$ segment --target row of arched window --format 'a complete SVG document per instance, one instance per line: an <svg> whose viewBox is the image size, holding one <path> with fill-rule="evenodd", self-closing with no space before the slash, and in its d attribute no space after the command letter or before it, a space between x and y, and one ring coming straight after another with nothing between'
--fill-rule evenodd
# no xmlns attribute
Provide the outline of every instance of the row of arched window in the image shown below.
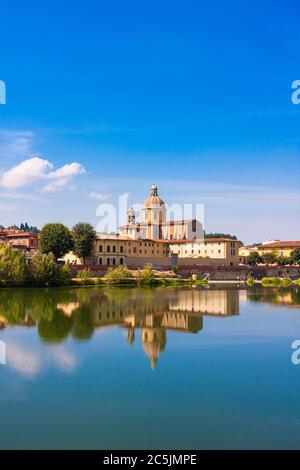
<svg viewBox="0 0 300 470"><path fill-rule="evenodd" d="M117 263L117 262L116 258L107 258L106 260L106 265L111 265L115 266ZM99 261L99 265L101 265L105 264L103 261L103 260L100 256ZM124 264L124 259L122 258L119 259L119 264L122 265Z"/></svg>
<svg viewBox="0 0 300 470"><path fill-rule="evenodd" d="M109 244L106 248L106 252L111 253L109 252L116 253L117 249L116 251L116 246L114 245L111 247ZM99 245L99 252L103 252L103 245ZM123 253L124 251L124 250L123 246L120 246L120 253Z"/></svg>

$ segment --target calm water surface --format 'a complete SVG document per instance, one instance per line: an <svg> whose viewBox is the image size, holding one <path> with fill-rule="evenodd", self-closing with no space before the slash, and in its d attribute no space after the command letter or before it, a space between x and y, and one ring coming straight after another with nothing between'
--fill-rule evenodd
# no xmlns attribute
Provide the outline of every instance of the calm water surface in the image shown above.
<svg viewBox="0 0 300 470"><path fill-rule="evenodd" d="M240 290L236 289L168 288L145 289L111 288L63 288L59 289L0 290L0 339L6 343L6 365L0 365L0 448L12 449L79 448L90 449L143 448L147 449L282 448L300 448L300 366L293 365L291 343L300 337L300 289L262 289Z"/></svg>

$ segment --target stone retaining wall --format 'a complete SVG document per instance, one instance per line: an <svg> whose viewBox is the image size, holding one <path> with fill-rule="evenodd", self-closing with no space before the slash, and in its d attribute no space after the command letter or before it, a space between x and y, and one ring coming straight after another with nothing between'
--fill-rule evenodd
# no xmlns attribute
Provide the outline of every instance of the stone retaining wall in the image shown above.
<svg viewBox="0 0 300 470"><path fill-rule="evenodd" d="M226 281L235 280L245 280L250 277L254 279L260 280L264 277L288 277L292 279L296 279L300 278L300 266L180 266L178 273L183 277L188 278L193 274L197 274L198 278L202 278L205 274L209 274L211 280L222 280ZM84 269L89 269L93 277L102 276L106 274L108 267L97 265L93 266L75 265L70 265L71 272L74 277L76 277L78 271ZM161 271L170 271L170 266L163 265L165 266L159 266ZM139 269L140 265L129 265L128 268L134 270Z"/></svg>

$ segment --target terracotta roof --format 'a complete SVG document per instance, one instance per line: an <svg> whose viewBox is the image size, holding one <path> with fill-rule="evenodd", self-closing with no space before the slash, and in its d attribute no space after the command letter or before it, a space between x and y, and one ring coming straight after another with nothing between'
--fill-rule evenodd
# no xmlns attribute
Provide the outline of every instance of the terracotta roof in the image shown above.
<svg viewBox="0 0 300 470"><path fill-rule="evenodd" d="M180 240L172 239L168 240L169 243L175 243L173 244L180 243L210 243L229 242L238 242L238 240L235 240L227 238L206 238L204 239L178 239Z"/></svg>
<svg viewBox="0 0 300 470"><path fill-rule="evenodd" d="M164 206L165 203L164 202L159 196L150 196L145 200L144 205L145 208L150 208L154 207L154 208L162 206Z"/></svg>
<svg viewBox="0 0 300 470"><path fill-rule="evenodd" d="M148 242L167 243L167 241L165 240L160 239L140 238L135 238L124 236L120 236L114 235L116 236L104 235L99 235L94 238L98 241L125 241L138 242L143 241Z"/></svg>
<svg viewBox="0 0 300 470"><path fill-rule="evenodd" d="M276 242L256 247L261 250L272 248L295 248L300 247L300 241L280 241Z"/></svg>

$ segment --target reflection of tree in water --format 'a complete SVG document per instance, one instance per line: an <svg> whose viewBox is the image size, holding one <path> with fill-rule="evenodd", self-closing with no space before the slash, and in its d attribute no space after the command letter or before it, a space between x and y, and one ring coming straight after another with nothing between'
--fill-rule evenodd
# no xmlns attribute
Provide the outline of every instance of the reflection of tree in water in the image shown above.
<svg viewBox="0 0 300 470"><path fill-rule="evenodd" d="M37 324L38 333L43 341L53 343L64 341L70 335L78 340L87 340L92 337L95 328L117 325L126 327L128 331L128 341L132 345L134 341L136 329L140 330L143 348L150 360L152 367L156 366L159 354L164 350L167 339L167 330L180 331L187 333L197 333L202 329L203 315L221 314L227 316L240 311L233 301L236 295L238 304L238 291L233 297L230 291L222 291L218 296L214 290L202 292L188 289L144 288L92 288L70 288L26 289L0 290L0 328L5 327L7 323L15 325L30 326ZM247 290L247 297L249 301L291 306L300 304L300 288L255 288Z"/></svg>
<svg viewBox="0 0 300 470"><path fill-rule="evenodd" d="M298 288L297 288L293 290L292 289L291 296L294 304L296 304L300 305L300 289Z"/></svg>
<svg viewBox="0 0 300 470"><path fill-rule="evenodd" d="M9 324L16 325L14 324L33 326L37 321L38 325L38 332L41 338L48 342L56 342L63 341L71 332L74 337L78 339L87 339L92 336L94 329L92 315L88 303L84 304L83 301L88 302L91 296L88 292L83 293L81 289L72 290L70 289L15 289L13 296L11 290L0 291L0 321L2 318ZM63 308L73 304L76 306L72 315L67 315ZM79 296L81 303L77 302Z"/></svg>
<svg viewBox="0 0 300 470"><path fill-rule="evenodd" d="M300 290L298 287L290 288L275 288L269 287L267 288L263 288L251 289L247 290L247 299L253 302L260 302L277 305L284 305L291 306L300 304Z"/></svg>
<svg viewBox="0 0 300 470"><path fill-rule="evenodd" d="M62 341L67 338L71 330L73 321L72 322L72 318L65 316L57 309L50 320L46 318L41 318L38 323L38 332L40 337L46 342L53 343L57 343Z"/></svg>
<svg viewBox="0 0 300 470"><path fill-rule="evenodd" d="M93 316L89 305L84 304L77 308L74 312L72 319L73 319L72 329L72 333L73 337L79 340L85 340L90 339L93 335L95 329L94 324Z"/></svg>
<svg viewBox="0 0 300 470"><path fill-rule="evenodd" d="M9 288L4 290L0 290L0 316L4 318L9 324L13 325L22 323L24 320L26 315L28 302L28 296L23 289L19 290L15 289L14 291L14 295L12 295L12 292Z"/></svg>

